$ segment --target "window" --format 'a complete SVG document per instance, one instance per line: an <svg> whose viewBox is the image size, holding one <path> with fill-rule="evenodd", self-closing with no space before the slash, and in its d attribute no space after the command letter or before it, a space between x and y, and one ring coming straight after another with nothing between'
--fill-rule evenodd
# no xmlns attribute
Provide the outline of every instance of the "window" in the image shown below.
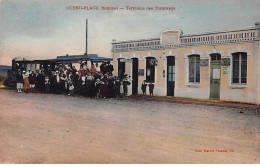
<svg viewBox="0 0 260 167"><path fill-rule="evenodd" d="M241 52L232 54L233 61L232 76L232 83L245 84L247 83L247 54L245 53L239 53Z"/></svg>
<svg viewBox="0 0 260 167"><path fill-rule="evenodd" d="M147 57L146 60L146 82L155 82L155 69L156 59L152 57Z"/></svg>
<svg viewBox="0 0 260 167"><path fill-rule="evenodd" d="M176 66L172 65L169 65L168 68L168 72L167 70L168 74L168 80L169 82L174 81L175 81L175 68L174 67Z"/></svg>
<svg viewBox="0 0 260 167"><path fill-rule="evenodd" d="M200 81L200 56L198 55L190 55L189 58L189 82L199 83Z"/></svg>
<svg viewBox="0 0 260 167"><path fill-rule="evenodd" d="M219 54L211 54L211 61L221 61L221 55Z"/></svg>

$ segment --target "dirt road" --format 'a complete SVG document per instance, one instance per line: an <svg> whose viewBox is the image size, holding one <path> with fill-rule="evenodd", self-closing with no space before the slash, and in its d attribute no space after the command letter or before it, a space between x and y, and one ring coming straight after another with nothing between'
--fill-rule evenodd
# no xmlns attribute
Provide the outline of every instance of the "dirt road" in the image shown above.
<svg viewBox="0 0 260 167"><path fill-rule="evenodd" d="M21 94L8 90L0 90L0 163L260 163L260 117L258 113L250 109L244 109L214 106L161 102L127 99L120 100L112 99L94 99L79 97L72 97L64 95L28 94Z"/></svg>

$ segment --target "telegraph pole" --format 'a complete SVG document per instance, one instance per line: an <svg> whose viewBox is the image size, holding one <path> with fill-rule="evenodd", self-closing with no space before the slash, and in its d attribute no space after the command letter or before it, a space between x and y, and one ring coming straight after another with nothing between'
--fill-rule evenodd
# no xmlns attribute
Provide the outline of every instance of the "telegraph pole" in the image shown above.
<svg viewBox="0 0 260 167"><path fill-rule="evenodd" d="M86 49L85 54L87 57L88 53L88 19L86 19Z"/></svg>

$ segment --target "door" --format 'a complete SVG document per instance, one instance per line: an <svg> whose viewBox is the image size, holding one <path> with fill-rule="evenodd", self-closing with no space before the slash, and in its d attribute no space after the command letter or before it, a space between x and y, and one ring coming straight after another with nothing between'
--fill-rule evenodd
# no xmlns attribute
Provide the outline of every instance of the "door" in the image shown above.
<svg viewBox="0 0 260 167"><path fill-rule="evenodd" d="M210 75L210 99L217 100L221 99L220 98L220 89L221 73L221 55L219 54L212 54L211 57Z"/></svg>
<svg viewBox="0 0 260 167"><path fill-rule="evenodd" d="M138 58L133 58L132 61L132 95L137 95L138 91Z"/></svg>
<svg viewBox="0 0 260 167"><path fill-rule="evenodd" d="M167 59L167 96L174 96L175 80L175 57L173 56L168 56Z"/></svg>
<svg viewBox="0 0 260 167"><path fill-rule="evenodd" d="M120 58L119 60L118 58L118 76L120 80L122 80L124 76L123 76L125 72L125 59Z"/></svg>

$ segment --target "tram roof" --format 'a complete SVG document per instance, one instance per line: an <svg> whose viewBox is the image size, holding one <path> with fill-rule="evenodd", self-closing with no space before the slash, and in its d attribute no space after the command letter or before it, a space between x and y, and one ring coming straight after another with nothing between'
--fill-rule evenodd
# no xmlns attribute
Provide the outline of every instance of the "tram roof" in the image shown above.
<svg viewBox="0 0 260 167"><path fill-rule="evenodd" d="M112 61L112 58L100 57L99 58L98 54L87 54L89 55L84 54L82 55L71 55L57 56L57 58L53 59L42 59L31 60L23 58L21 59L22 58L17 59L13 59L14 61L19 62L37 63L52 62L69 63L80 63L82 61L100 62L108 61Z"/></svg>

